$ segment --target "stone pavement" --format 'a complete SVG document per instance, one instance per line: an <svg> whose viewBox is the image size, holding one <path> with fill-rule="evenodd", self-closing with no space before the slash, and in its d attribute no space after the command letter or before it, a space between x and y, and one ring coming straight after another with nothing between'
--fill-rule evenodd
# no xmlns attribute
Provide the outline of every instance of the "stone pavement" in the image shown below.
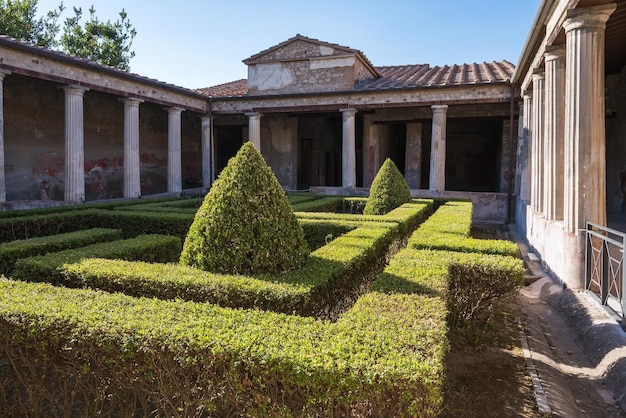
<svg viewBox="0 0 626 418"><path fill-rule="evenodd" d="M584 417L602 418L607 417L626 417L626 334L618 323L583 292L565 289L551 278L538 261L531 261L528 256L528 247L517 231L510 230L513 239L517 241L529 271L529 278L532 283L522 289L519 296L522 311L520 336L526 348L528 370L533 380L539 412L548 416L573 418Z"/></svg>

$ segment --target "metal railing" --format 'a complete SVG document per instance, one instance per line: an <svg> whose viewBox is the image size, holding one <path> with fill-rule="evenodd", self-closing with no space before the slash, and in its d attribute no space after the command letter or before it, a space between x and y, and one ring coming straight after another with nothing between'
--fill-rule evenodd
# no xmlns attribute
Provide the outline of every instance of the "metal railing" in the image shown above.
<svg viewBox="0 0 626 418"><path fill-rule="evenodd" d="M624 296L624 290L626 286L626 270L624 266L624 255L626 251L626 234L588 221L586 225L585 282L585 288L587 292L611 313L617 315L624 325L624 315L626 311L626 300Z"/></svg>

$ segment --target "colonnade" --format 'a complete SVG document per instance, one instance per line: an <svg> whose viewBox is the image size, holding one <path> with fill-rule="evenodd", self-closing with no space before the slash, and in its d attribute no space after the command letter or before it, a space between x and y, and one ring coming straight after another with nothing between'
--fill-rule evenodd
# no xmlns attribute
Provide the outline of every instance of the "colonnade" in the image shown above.
<svg viewBox="0 0 626 418"><path fill-rule="evenodd" d="M589 221L606 226L606 176L604 79L605 47L604 35L607 21L616 7L615 3L601 6L569 10L562 25L565 36L565 44L546 46L540 64L532 70L532 90L523 91L523 109L520 118L523 125L522 136L529 154L526 167L519 166L520 178L519 198L527 205L526 232L531 244L542 253L544 260L555 260L550 267L573 287L581 287L585 223ZM560 245L553 246L548 242L557 238L556 230L561 231Z"/></svg>
<svg viewBox="0 0 626 418"><path fill-rule="evenodd" d="M74 203L83 202L85 198L84 149L84 112L83 108L84 96L90 89L77 85L68 85L59 87L64 91L65 101L64 128L64 201ZM140 160L139 137L140 139L139 108L143 100L136 98L121 98L124 108L124 139L123 196L127 198L136 198L141 197ZM185 109L178 107L166 107L168 118L168 143L167 192L180 192L182 188L181 135L181 114ZM202 183L204 188L209 188L213 175L212 170L211 117L202 115L201 141L202 145ZM4 78L12 73L0 69L0 203L6 201L6 189L4 153L4 117L3 86Z"/></svg>
<svg viewBox="0 0 626 418"><path fill-rule="evenodd" d="M433 113L431 146L430 179L430 191L445 191L445 166L446 144L446 125L447 105L434 105L430 107ZM344 108L339 110L342 115L342 187L347 190L354 189L356 185L356 115L359 110L352 108ZM260 123L262 114L258 112L250 112L245 114L248 118L248 140L253 143L256 149L261 151L261 132Z"/></svg>

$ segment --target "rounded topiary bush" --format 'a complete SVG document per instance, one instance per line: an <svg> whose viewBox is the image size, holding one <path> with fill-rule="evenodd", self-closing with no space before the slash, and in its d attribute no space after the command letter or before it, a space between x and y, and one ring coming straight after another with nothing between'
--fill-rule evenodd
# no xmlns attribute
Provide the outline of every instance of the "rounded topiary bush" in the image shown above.
<svg viewBox="0 0 626 418"><path fill-rule="evenodd" d="M411 202L411 196L410 189L406 181L396 166L390 158L387 158L374 179L371 186L368 200L364 209L364 214L369 215L383 215L407 202Z"/></svg>
<svg viewBox="0 0 626 418"><path fill-rule="evenodd" d="M240 274L284 271L301 266L305 263L309 252L302 230L278 181L260 153L248 141L230 161L210 190L197 213L188 233L180 260L181 264L190 265L208 271L222 273Z"/></svg>

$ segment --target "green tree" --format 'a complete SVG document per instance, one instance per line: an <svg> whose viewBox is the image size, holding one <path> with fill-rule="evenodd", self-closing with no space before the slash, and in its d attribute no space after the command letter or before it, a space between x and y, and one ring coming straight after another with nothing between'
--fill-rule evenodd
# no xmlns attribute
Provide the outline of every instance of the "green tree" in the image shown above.
<svg viewBox="0 0 626 418"><path fill-rule="evenodd" d="M105 22L101 21L96 17L93 5L89 10L90 15L88 20L82 25L82 9L74 7L75 16L66 19L63 34L60 42L63 49L67 53L92 60L102 64L125 70L130 70L129 61L136 55L131 49L132 41L136 35L136 31L130 22L124 8L119 14L120 18L113 23L109 20Z"/></svg>
<svg viewBox="0 0 626 418"><path fill-rule="evenodd" d="M406 181L396 166L390 158L387 158L374 179L370 189L370 194L364 210L364 214L369 215L383 215L407 202L411 201L410 189Z"/></svg>
<svg viewBox="0 0 626 418"><path fill-rule="evenodd" d="M48 48L53 48L58 45L57 38L60 28L57 21L64 9L62 2L57 9L48 12L45 16L37 18L37 0L0 0L0 33L14 38L19 39L41 46Z"/></svg>
<svg viewBox="0 0 626 418"><path fill-rule="evenodd" d="M242 274L285 271L302 266L306 261L309 252L303 232L279 183L260 153L249 142L244 144L235 157L230 160L210 190L197 213L188 233L180 260L182 264L194 266L203 270L221 273Z"/></svg>

